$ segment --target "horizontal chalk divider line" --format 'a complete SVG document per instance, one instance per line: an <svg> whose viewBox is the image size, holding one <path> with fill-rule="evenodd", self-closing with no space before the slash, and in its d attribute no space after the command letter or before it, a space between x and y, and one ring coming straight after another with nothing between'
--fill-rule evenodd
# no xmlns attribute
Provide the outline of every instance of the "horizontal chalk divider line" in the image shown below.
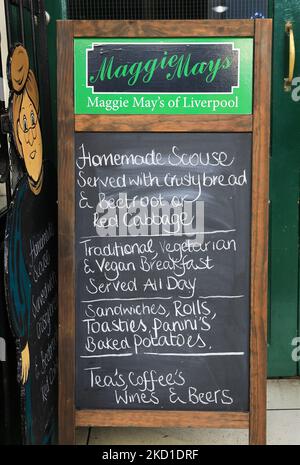
<svg viewBox="0 0 300 465"><path fill-rule="evenodd" d="M167 297L161 297L158 296L154 297L145 297L125 298L113 298L109 299L105 298L88 300L82 300L81 303L93 303L101 301L126 301L145 300L171 300L172 298L171 296Z"/></svg>
<svg viewBox="0 0 300 465"><path fill-rule="evenodd" d="M174 297L170 296L166 297L154 296L156 297L144 297L124 298L120 297L116 298L104 298L88 300L82 300L81 303L92 303L104 301L128 301L149 300L170 300ZM198 298L201 299L236 299L243 298L246 296L242 295L229 296L215 295L217 296L212 296L184 297L184 299Z"/></svg>
<svg viewBox="0 0 300 465"><path fill-rule="evenodd" d="M178 115L102 115L96 114L94 115L75 115L75 131L78 132L200 132L252 132L253 128L253 119L252 115L187 115L182 114Z"/></svg>
<svg viewBox="0 0 300 465"><path fill-rule="evenodd" d="M132 353L120 354L115 354L93 355L81 355L80 358L89 359L93 358L114 357L126 357L137 355L163 356L167 356L188 357L196 357L219 356L244 356L246 352L232 352L198 353L163 353L147 352L143 352L145 353L140 353L136 354Z"/></svg>
<svg viewBox="0 0 300 465"><path fill-rule="evenodd" d="M148 352L144 352L145 355L158 356L177 356L181 357L181 356L186 357L190 356L193 357L197 357L204 356L202 357L211 356L236 356L234 355L241 356L246 354L243 352L225 352L205 353L160 353Z"/></svg>
<svg viewBox="0 0 300 465"><path fill-rule="evenodd" d="M185 411L167 410L163 411L153 410L116 410L107 409L103 410L75 410L75 422L76 426L114 427L168 427L172 428L177 427L210 428L228 428L245 429L249 427L249 412L227 412Z"/></svg>
<svg viewBox="0 0 300 465"><path fill-rule="evenodd" d="M97 235L87 236L81 236L81 239L95 239L97 238L106 239L122 237L131 238L150 237L148 238L157 237L182 237L187 236L208 235L228 233L232 232L236 232L236 229L228 229L230 230L226 230L204 231L200 231L188 233L179 234L173 233L165 234L161 234L139 235L130 235L132 234L124 235L119 235L111 236L113 235L101 236Z"/></svg>

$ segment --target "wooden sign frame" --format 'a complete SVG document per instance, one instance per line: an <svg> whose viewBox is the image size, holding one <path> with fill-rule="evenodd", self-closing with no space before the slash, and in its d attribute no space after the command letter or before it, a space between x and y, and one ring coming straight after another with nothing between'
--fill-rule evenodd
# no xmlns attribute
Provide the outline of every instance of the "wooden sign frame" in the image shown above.
<svg viewBox="0 0 300 465"><path fill-rule="evenodd" d="M269 136L272 24L272 20L230 20L216 21L210 20L170 21L57 21L58 36L58 150L59 182L58 186L59 210L59 440L61 444L75 444L75 426L105 426L174 427L249 428L249 444L264 444L266 440L266 370L267 284L269 165ZM251 251L250 354L250 395L249 412L160 411L152 410L75 410L75 186L74 133L79 131L101 132L250 132L253 136L252 161ZM73 96L73 70L74 66L73 43L75 37L188 37L254 37L254 62L253 115L75 115Z"/></svg>

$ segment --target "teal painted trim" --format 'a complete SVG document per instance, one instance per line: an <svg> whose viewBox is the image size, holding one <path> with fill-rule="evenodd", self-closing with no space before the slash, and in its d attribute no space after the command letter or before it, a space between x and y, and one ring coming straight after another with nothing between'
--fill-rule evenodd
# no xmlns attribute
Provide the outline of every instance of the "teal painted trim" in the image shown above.
<svg viewBox="0 0 300 465"><path fill-rule="evenodd" d="M45 0L45 7L47 11L50 15L50 22L47 27L48 43L49 74L50 74L51 101L52 105L52 122L54 142L53 146L56 148L57 146L57 78L56 74L57 68L57 58L56 35L56 20L66 19L67 8L66 7L66 0L55 1L51 0ZM55 164L57 162L57 158L56 154L52 158Z"/></svg>
<svg viewBox="0 0 300 465"><path fill-rule="evenodd" d="M273 0L269 0L268 7L268 16L271 18L273 18L274 12L274 2Z"/></svg>
<svg viewBox="0 0 300 465"><path fill-rule="evenodd" d="M67 16L67 5L66 0L61 0L61 19L68 19Z"/></svg>
<svg viewBox="0 0 300 465"><path fill-rule="evenodd" d="M300 330L300 168L299 171L299 180L298 201L298 255L299 259L298 264L298 275L299 279L298 284L298 330L297 334L298 340L299 342ZM300 376L300 361L299 359L297 366L297 375ZM298 355L300 355L300 350L298 350ZM299 348L300 344L298 341L298 346Z"/></svg>

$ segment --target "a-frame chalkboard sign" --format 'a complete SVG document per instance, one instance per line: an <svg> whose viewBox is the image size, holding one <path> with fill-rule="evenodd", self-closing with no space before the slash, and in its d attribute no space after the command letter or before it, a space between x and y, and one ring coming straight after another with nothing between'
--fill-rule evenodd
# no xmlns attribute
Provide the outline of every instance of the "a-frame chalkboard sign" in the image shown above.
<svg viewBox="0 0 300 465"><path fill-rule="evenodd" d="M59 437L62 444L74 443L76 426L206 427L213 428L248 428L250 444L263 444L266 440L266 323L267 296L269 111L270 102L272 21L268 20L222 21L58 21L59 269Z"/></svg>

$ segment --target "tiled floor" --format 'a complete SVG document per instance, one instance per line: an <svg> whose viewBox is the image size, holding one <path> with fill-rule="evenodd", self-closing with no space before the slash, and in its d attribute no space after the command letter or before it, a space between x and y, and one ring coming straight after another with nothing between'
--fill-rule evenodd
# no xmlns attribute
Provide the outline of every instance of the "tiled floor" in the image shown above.
<svg viewBox="0 0 300 465"><path fill-rule="evenodd" d="M77 431L77 444L126 445L132 444L137 445L191 445L214 444L247 444L248 434L246 430L224 430L202 429L193 429L175 428L171 429L145 428L92 428L89 432L89 428L79 428ZM287 444L300 445L300 379L295 379L291 380L268 380L268 399L267 430L268 444L274 444L283 445Z"/></svg>

